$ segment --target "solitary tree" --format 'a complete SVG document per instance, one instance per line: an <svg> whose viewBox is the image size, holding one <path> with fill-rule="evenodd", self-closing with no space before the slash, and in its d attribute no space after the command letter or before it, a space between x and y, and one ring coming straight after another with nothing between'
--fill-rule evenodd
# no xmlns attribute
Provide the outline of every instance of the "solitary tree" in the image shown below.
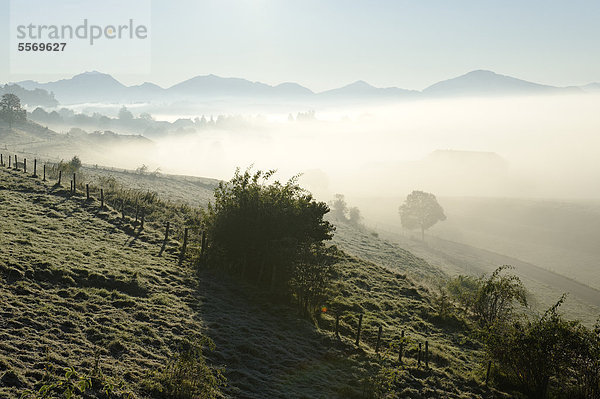
<svg viewBox="0 0 600 399"><path fill-rule="evenodd" d="M363 219L359 209L358 207L351 207L348 211L348 222L355 227L360 225Z"/></svg>
<svg viewBox="0 0 600 399"><path fill-rule="evenodd" d="M134 119L134 117L132 113L124 106L121 106L123 107L119 110L118 117L119 119L123 121L130 121Z"/></svg>
<svg viewBox="0 0 600 399"><path fill-rule="evenodd" d="M4 120L9 124L9 128L12 128L13 122L20 122L26 120L26 112L21 106L20 99L16 95L9 93L3 95L0 101L0 118Z"/></svg>
<svg viewBox="0 0 600 399"><path fill-rule="evenodd" d="M343 194L335 194L334 200L330 201L329 205L330 205L333 212L334 217L339 221L347 222L348 207Z"/></svg>
<svg viewBox="0 0 600 399"><path fill-rule="evenodd" d="M415 229L420 228L422 235L422 240L424 240L424 231L437 223L446 219L442 208L438 203L436 198L433 194L420 191L414 191L408 195L404 204L400 206L399 210L402 226L408 229Z"/></svg>
<svg viewBox="0 0 600 399"><path fill-rule="evenodd" d="M81 168L82 164L80 158L76 155L71 159L70 164L73 170L73 171L77 171Z"/></svg>

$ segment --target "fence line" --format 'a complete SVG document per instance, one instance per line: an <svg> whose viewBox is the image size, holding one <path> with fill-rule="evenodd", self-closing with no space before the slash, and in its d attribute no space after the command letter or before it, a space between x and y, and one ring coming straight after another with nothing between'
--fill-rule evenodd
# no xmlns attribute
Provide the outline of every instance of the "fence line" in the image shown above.
<svg viewBox="0 0 600 399"><path fill-rule="evenodd" d="M177 257L180 266L188 257L190 249L196 250L199 259L205 253L207 244L207 235L205 229L191 229L199 231L195 236L190 234L190 227L185 225L176 226L170 221L166 221L167 228L160 253L161 256L167 248L169 243L174 240L169 237L173 235L179 247L177 251ZM112 205L114 210L120 209L121 224L131 223L134 227L139 229L138 236L144 229L147 218L147 213L144 205L149 206L154 204L146 204L137 197L134 204L128 204L125 198L120 196L117 190L112 197L106 199L104 187L94 188L100 195L100 211L111 210L107 206L106 202ZM85 190L85 198L87 202L95 200L92 194L94 187L78 178L77 174L73 173L68 193L69 197L76 197L81 193L77 190L78 185ZM9 160L9 168L27 173L27 161L25 157L21 163L17 154L14 154L14 164L12 164L13 155L6 157L0 152L0 167L6 167L5 159ZM47 181L54 175L58 174L54 187L58 188L62 187L62 170L51 169L49 175L46 161L43 165L43 176L42 181ZM31 177L38 178L37 171L38 158L34 158L34 169ZM160 203L157 207L166 206L169 203ZM56 163L50 161L51 165Z"/></svg>

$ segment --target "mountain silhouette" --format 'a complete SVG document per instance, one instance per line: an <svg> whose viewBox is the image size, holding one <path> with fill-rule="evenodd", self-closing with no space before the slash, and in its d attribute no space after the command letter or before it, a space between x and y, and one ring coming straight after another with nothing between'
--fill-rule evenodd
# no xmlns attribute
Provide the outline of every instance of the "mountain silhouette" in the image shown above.
<svg viewBox="0 0 600 399"><path fill-rule="evenodd" d="M423 90L423 94L430 96L480 96L503 95L526 94L536 94L557 93L581 90L577 88L563 88L539 84L499 74L486 70L476 70L461 76L447 80L442 81L430 86Z"/></svg>
<svg viewBox="0 0 600 399"><path fill-rule="evenodd" d="M53 92L57 100L63 104L69 104L91 102L160 102L185 100L240 99L250 99L257 98L278 100L303 100L312 99L316 101L365 100L388 100L437 97L483 96L596 92L600 92L600 84L594 83L580 87L556 87L527 81L485 70L476 70L463 75L436 83L421 91L403 89L396 87L379 88L360 80L342 87L316 93L305 87L293 82L285 82L275 86L240 78L225 78L213 74L197 76L166 88L149 82L133 86L125 86L110 75L95 71L82 73L71 78L45 83L41 83L29 80L16 83L29 90L38 88Z"/></svg>

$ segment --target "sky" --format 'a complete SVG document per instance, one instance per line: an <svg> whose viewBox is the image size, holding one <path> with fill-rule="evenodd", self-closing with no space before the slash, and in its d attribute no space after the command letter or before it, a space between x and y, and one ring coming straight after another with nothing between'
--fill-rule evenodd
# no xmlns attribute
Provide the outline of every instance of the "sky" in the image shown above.
<svg viewBox="0 0 600 399"><path fill-rule="evenodd" d="M276 0L151 0L151 45L150 68L142 73L128 70L131 61L110 54L111 63L124 66L115 78L128 85L150 81L166 87L198 75L214 74L227 77L239 77L271 84L294 81L316 91L326 90L360 80L382 87L392 86L420 90L434 83L478 69L485 69L539 83L561 86L580 85L600 80L600 52L598 46L600 35L600 2L596 0L553 1L411 0L382 0L378 1L320 0L287 1ZM9 60L9 46L17 45L9 39L10 0L0 0L0 63L0 82L27 80L50 81L69 77L74 74L47 73L42 69L24 74L11 71ZM61 4L69 0L32 0L40 7L52 7L61 12ZM65 6L64 13L75 12Z"/></svg>

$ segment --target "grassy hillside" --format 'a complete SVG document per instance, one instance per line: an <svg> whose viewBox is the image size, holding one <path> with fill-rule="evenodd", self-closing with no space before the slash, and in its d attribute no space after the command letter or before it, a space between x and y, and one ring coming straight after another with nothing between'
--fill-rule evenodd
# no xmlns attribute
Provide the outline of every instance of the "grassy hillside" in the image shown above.
<svg viewBox="0 0 600 399"><path fill-rule="evenodd" d="M160 197L173 201L185 203L195 207L204 207L212 200L214 188L218 185L218 180L214 179L190 176L167 175L152 173L138 173L128 170L87 166L82 168L81 172L92 182L97 182L103 178L114 178L127 188L141 190L150 190L157 193Z"/></svg>
<svg viewBox="0 0 600 399"><path fill-rule="evenodd" d="M561 274L600 290L600 282L596 269L600 255L600 249L597 244L597 238L600 234L600 202L596 200L559 200L500 198L444 197L438 199L445 211L447 220L434 226L430 231L431 235L444 239L510 256ZM377 224L381 229L396 233L402 233L397 209L405 198L364 198L356 202L370 222ZM378 204L377 208L373 207L374 203Z"/></svg>
<svg viewBox="0 0 600 399"><path fill-rule="evenodd" d="M600 290L600 278L597 272L600 249L597 243L597 238L600 234L600 201L499 199L448 198L444 200L447 210L455 216L437 229L437 235L442 238L453 239L460 237L457 241L509 255L567 276Z"/></svg>
<svg viewBox="0 0 600 399"><path fill-rule="evenodd" d="M75 153L87 159L94 159L95 163L111 165L118 160L129 161L128 154L131 148L134 147L140 150L152 148L153 142L146 138L138 135L118 135L109 131L88 133L78 130L58 133L46 127L31 121L9 129L5 122L0 121L0 141L3 145L1 150L21 153L33 159L33 157L58 160L63 159L70 159Z"/></svg>
<svg viewBox="0 0 600 399"><path fill-rule="evenodd" d="M588 325L593 325L600 312L600 291L593 285L597 274L592 273L599 258L591 243L598 235L594 226L598 212L593 202L569 202L533 200L478 198L439 198L440 203L444 208L448 219L431 228L423 244L417 234L402 229L396 209L403 199L399 198L372 198L353 202L363 210L369 226L387 241L407 250L450 275L467 274L478 276L492 271L503 264L511 264L532 295L533 305L540 311L549 307L564 293L568 293L568 297L562 308L567 317L581 319ZM571 245L578 237L582 239L580 243Z"/></svg>
<svg viewBox="0 0 600 399"><path fill-rule="evenodd" d="M298 317L295 310L284 303L274 303L268 296L242 284L177 262L178 243L172 242L162 256L158 256L162 233L149 227L139 234L113 210L99 211L97 199L87 203L83 196L69 196L68 191L17 171L0 168L0 288L3 307L0 317L0 374L14 376L0 381L0 397L17 397L24 389L36 387L48 366L53 365L58 372L71 365L85 373L93 368L97 355L103 372L137 397L149 397L146 387L150 372L164 367L186 337L200 333L212 338L216 345L214 352L206 352L211 366L223 368L229 383L221 389L224 395L234 397L365 397L383 366L396 370L397 378L393 387L399 397L423 398L428 397L466 398L499 396L482 387L484 361L480 345L468 335L468 329L456 319L445 320L436 316L434 296L412 276L439 273L424 261L402 251L392 250L389 256L398 260L384 267L348 255L339 263L338 295L326 304L328 310L313 323ZM403 329L408 339L403 365L395 364L396 352L374 354L378 325L383 327L382 348L394 347ZM430 343L430 369L418 365L415 358L418 344ZM363 314L361 347L354 344L359 312ZM340 313L340 340L333 333L336 313Z"/></svg>
<svg viewBox="0 0 600 399"><path fill-rule="evenodd" d="M96 351L100 351L100 363L105 372L117 379L122 379L133 390L137 390L147 372L164 366L182 338L201 329L201 322L194 317L195 281L188 270L178 267L173 255L167 252L163 257L157 257L156 237L152 231L145 232L142 238L125 234L116 212L98 210L98 203L85 203L81 198L67 199L65 190L42 184L39 180L1 168L0 205L2 210L0 248L1 295L4 307L0 318L3 326L0 348L2 368L14 368L21 377L16 387L1 387L0 396L12 397L24 387L32 387L43 375L46 359L58 367L90 368Z"/></svg>

